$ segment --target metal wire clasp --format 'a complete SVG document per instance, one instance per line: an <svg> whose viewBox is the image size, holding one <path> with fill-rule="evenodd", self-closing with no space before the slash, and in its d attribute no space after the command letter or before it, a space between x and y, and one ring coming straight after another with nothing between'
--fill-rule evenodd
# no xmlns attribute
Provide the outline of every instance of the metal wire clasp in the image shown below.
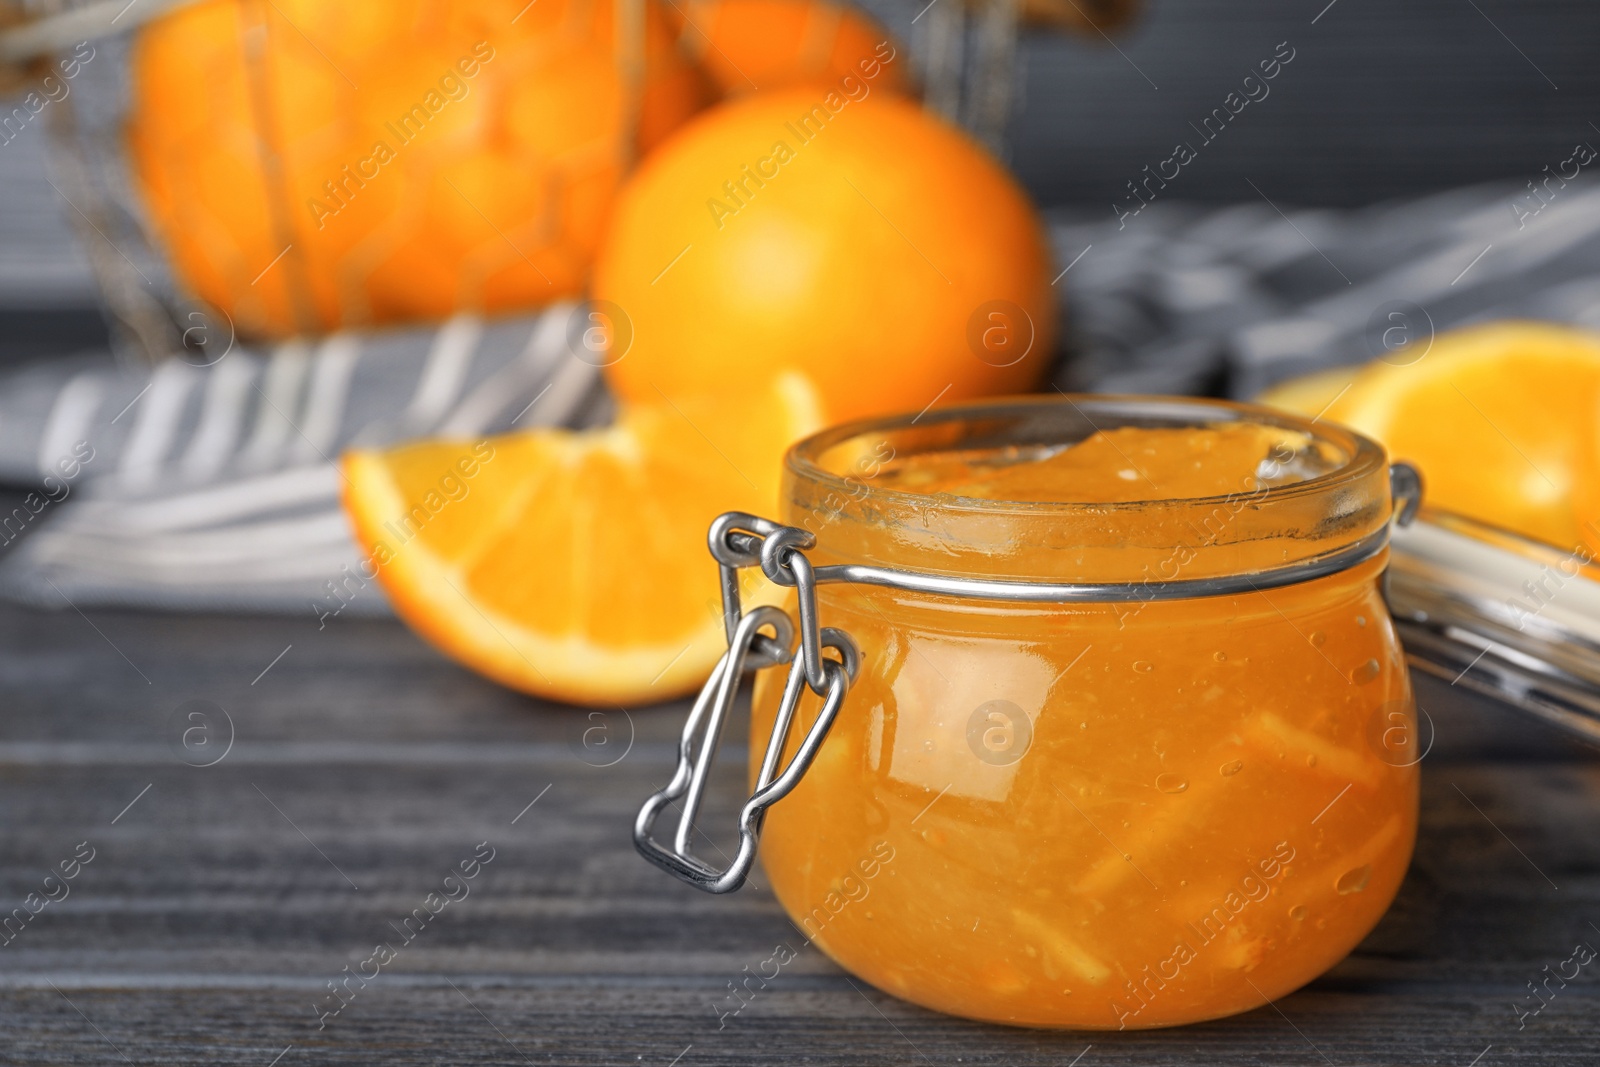
<svg viewBox="0 0 1600 1067"><path fill-rule="evenodd" d="M792 791L818 752L860 667L860 654L855 644L845 632L818 626L814 571L804 551L815 543L809 532L744 513L729 512L714 520L709 533L710 552L720 565L723 611L728 647L697 697L681 737L676 771L669 784L646 800L635 821L633 842L646 859L691 885L716 894L740 888L754 863L765 810ZM726 720L746 674L786 663L791 665L753 792L740 811L738 851L726 868L720 870L692 853L695 824ZM794 650L795 625L786 612L763 605L744 613L741 608L739 570L759 566L772 582L798 590L799 648ZM823 698L823 707L786 767L778 769L805 686ZM658 841L651 832L664 807L681 798L682 807L670 846ZM830 647L840 658L824 657Z"/></svg>

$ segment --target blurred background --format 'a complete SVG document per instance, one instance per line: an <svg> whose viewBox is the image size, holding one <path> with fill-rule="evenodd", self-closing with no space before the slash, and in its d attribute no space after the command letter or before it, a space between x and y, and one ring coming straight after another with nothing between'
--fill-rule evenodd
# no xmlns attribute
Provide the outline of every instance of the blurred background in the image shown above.
<svg viewBox="0 0 1600 1067"><path fill-rule="evenodd" d="M1213 205L1256 200L1247 178L1280 205L1353 207L1483 182L1507 182L1508 196L1568 156L1573 143L1594 137L1600 76L1589 51L1600 30L1600 9L1574 0L1513 4L1497 0L1422 0L1398 6L1351 1L1258 5L1210 0L1152 0L1110 38L1036 30L1023 34L1016 60L1017 94L1005 128L1004 155L1041 206L1087 217L1110 216L1130 180L1161 158L1281 40L1297 49L1291 74L1273 82L1270 101L1207 148L1204 157L1186 170L1172 197ZM49 183L44 130L35 128L0 147L0 359L13 362L105 343L108 335L85 254L74 238L69 209ZM918 5L880 2L865 5L904 40L915 39Z"/></svg>
<svg viewBox="0 0 1600 1067"><path fill-rule="evenodd" d="M723 313L631 324L641 341L630 358L573 350L583 299L652 293L697 207L657 203L658 218L613 225L606 200L639 157L694 154L681 136L750 93L742 68L789 48L790 71L762 76L769 86L837 78L852 49L898 41L893 89L963 127L1019 182L1043 216L1043 257L1023 221L945 230L954 256L991 255L1001 267L954 303L1002 297L1045 339L1023 378L998 372L943 393L905 368L972 364L963 310L944 326L921 322L933 296L900 291L890 346L873 357L902 384L855 411L817 374L832 419L1026 387L1126 393L1196 393L1247 399L1312 372L1367 363L1456 327L1513 317L1600 326L1600 196L1593 184L1600 76L1587 55L1600 15L1590 4L1452 0L1381 6L1348 0L1273 5L1115 0L875 0L852 8L794 2L787 21L751 0L739 25L712 0L615 7L651 15L636 57L609 53L611 5L512 6L418 6L463 23L429 44L393 15L375 29L310 7L198 4L140 27L167 6L30 1L12 10L0 56L29 54L15 35L67 12L93 41L54 103L37 95L50 67L10 67L11 112L0 121L0 432L0 483L25 490L92 423L96 453L82 497L4 541L0 595L32 603L297 610L360 557L339 515L334 460L345 449L428 437L605 424L636 367L717 369L766 343ZM326 196L317 186L426 85L473 17L508 51L440 122L455 123L351 201L351 214L310 225L297 198ZM988 164L963 150L925 160L885 139L879 170L919 174L928 199L889 210L939 219ZM280 56L273 104L294 129L274 145L294 193L262 197L277 164L251 147L253 47ZM858 326L837 302L791 310L815 353ZM206 486L287 502L243 516L194 504ZM532 86L528 106L493 103L496 134L473 133L469 110ZM573 163L519 170L551 129ZM1315 412L1336 400L1342 380L1299 398ZM737 270L697 291L710 310ZM296 485L287 496L260 480L278 472ZM615 111L614 82L639 96ZM691 80L724 79L697 101ZM855 224L816 218L817 235ZM383 614L379 596L351 608Z"/></svg>

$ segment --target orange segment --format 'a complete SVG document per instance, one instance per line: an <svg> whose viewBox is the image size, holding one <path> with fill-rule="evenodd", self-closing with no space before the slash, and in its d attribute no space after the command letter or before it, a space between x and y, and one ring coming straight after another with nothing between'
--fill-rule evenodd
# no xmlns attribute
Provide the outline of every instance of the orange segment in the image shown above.
<svg viewBox="0 0 1600 1067"><path fill-rule="evenodd" d="M1550 323L1508 320L1441 334L1421 357L1409 364L1373 363L1359 371L1340 397L1333 377L1305 380L1275 389L1262 399L1299 410L1325 396L1332 401L1322 417L1343 423L1384 443L1394 458L1415 463L1424 473L1426 502L1568 549L1582 541L1579 500L1593 499L1597 467L1592 434L1600 402L1600 334Z"/></svg>
<svg viewBox="0 0 1600 1067"><path fill-rule="evenodd" d="M386 451L354 451L344 457L347 513L397 611L418 632L452 657L504 685L550 698L586 704L652 702L681 695L702 681L724 647L716 566L703 547L713 517L730 509L772 514L776 505L782 453L792 441L820 427L819 404L808 384L792 374L741 404L684 402L625 406L614 426L592 431L535 430L482 440L421 442ZM751 572L746 597L773 604L782 593Z"/></svg>

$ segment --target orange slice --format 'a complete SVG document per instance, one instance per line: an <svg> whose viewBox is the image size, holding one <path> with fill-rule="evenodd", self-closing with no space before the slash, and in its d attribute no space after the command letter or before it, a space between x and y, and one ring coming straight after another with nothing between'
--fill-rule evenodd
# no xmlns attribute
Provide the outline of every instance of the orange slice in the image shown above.
<svg viewBox="0 0 1600 1067"><path fill-rule="evenodd" d="M1592 430L1600 404L1600 334L1539 321L1504 321L1441 334L1416 362L1398 366L1399 359L1367 365L1323 415L1384 442L1393 458L1414 462L1424 473L1424 501L1570 550L1583 539L1575 500L1588 498L1596 472Z"/></svg>
<svg viewBox="0 0 1600 1067"><path fill-rule="evenodd" d="M659 701L681 695L702 681L724 648L716 565L705 549L707 526L721 511L742 510L771 515L777 503L782 453L791 442L820 427L820 406L809 384L790 374L759 395L732 406L726 400L625 406L613 426L592 431L536 430L479 440L419 442L386 451L352 451L344 457L346 511L399 616L446 654L504 685L548 698L590 705ZM751 571L750 602L776 603L782 592Z"/></svg>

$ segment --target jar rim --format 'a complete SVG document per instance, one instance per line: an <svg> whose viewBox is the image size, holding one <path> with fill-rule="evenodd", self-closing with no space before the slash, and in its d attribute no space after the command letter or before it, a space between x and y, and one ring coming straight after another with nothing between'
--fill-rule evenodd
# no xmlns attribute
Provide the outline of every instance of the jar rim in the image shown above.
<svg viewBox="0 0 1600 1067"><path fill-rule="evenodd" d="M885 433L1026 416L1047 409L1076 412L1092 433L1100 430L1099 422L1179 428L1231 422L1263 424L1303 434L1337 448L1346 459L1339 466L1303 479L1250 491L1262 501L1282 501L1305 495L1318 495L1356 484L1387 468L1387 455L1381 444L1353 430L1256 404L1212 398L1118 394L1070 394L1058 391L1058 395L1017 396L960 403L921 412L859 419L829 427L790 446L784 461L787 472L835 492L858 493L861 480L828 468L821 457L851 439ZM1201 508L1230 501L1240 493L1190 497L1152 497L1129 501L1024 501L960 496L947 493L926 493L869 484L865 492L876 499L913 507L936 501L939 509L975 515L1076 515L1139 510L1162 504Z"/></svg>

